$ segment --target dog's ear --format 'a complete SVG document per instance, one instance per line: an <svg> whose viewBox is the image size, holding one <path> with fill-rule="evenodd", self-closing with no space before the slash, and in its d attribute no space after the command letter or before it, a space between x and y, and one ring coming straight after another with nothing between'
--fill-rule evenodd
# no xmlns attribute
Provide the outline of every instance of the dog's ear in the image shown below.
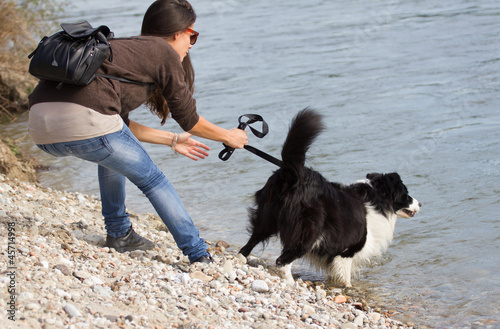
<svg viewBox="0 0 500 329"><path fill-rule="evenodd" d="M366 175L367 179L369 179L372 184L374 188L382 192L387 192L393 190L393 188L403 183L398 173L393 173L385 174L375 173L371 173Z"/></svg>
<svg viewBox="0 0 500 329"><path fill-rule="evenodd" d="M374 180L381 176L381 174L377 173L368 173L366 176L366 178L370 180Z"/></svg>
<svg viewBox="0 0 500 329"><path fill-rule="evenodd" d="M388 173L387 175L396 179L401 179L400 176L397 172L392 172L394 173Z"/></svg>
<svg viewBox="0 0 500 329"><path fill-rule="evenodd" d="M370 185L376 190L378 195L383 199L385 199L388 197L387 193L391 190L387 188L387 178L385 174L377 173L370 173L365 177L370 181Z"/></svg>
<svg viewBox="0 0 500 329"><path fill-rule="evenodd" d="M402 180L398 173L394 172L395 173L390 173L385 175L388 183L392 186L394 186L398 184L402 183Z"/></svg>

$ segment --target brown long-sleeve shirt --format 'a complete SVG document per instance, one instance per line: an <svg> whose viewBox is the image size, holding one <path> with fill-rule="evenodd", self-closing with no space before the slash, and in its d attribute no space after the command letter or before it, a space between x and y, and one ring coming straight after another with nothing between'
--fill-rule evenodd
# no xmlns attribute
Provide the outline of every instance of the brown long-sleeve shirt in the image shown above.
<svg viewBox="0 0 500 329"><path fill-rule="evenodd" d="M196 111L196 102L183 79L185 75L178 53L163 38L139 36L141 37L119 38L110 40L113 56L112 61L106 60L97 73L122 77L131 80L150 83L148 84L135 84L123 82L98 76L87 86L80 86L65 84L58 90L56 82L40 81L29 97L30 107L35 104L46 102L67 102L79 104L104 114L112 115L118 113L128 123L128 113L146 102L157 88L160 87L167 102L172 116L185 131L190 131L200 118Z"/></svg>

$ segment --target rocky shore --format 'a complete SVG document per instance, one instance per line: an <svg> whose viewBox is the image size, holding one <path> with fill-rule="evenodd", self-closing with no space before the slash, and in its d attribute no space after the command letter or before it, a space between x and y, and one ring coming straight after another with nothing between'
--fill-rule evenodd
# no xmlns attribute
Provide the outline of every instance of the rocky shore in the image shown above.
<svg viewBox="0 0 500 329"><path fill-rule="evenodd" d="M158 247L148 252L118 253L104 246L105 232L100 210L100 203L96 197L44 188L34 183L23 182L0 175L0 310L1 328L265 328L410 328L410 326L392 319L344 295L342 290L327 288L323 285L297 280L295 286L289 285L276 276L272 269L256 258L245 259L223 241L209 242L216 263L191 265L176 246L171 236L157 216L150 214L132 214L134 229L140 234L155 242Z"/></svg>

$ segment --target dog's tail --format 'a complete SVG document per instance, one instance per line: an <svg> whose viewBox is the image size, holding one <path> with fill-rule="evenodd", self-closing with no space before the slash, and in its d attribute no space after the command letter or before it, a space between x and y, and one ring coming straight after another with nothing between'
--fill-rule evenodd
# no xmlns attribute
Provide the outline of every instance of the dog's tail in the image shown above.
<svg viewBox="0 0 500 329"><path fill-rule="evenodd" d="M306 158L306 154L309 148L316 138L325 128L320 114L312 109L306 108L298 113L294 118L290 126L289 132L282 149L282 159L283 161L282 168L286 170L290 170L297 176L302 177L302 173Z"/></svg>

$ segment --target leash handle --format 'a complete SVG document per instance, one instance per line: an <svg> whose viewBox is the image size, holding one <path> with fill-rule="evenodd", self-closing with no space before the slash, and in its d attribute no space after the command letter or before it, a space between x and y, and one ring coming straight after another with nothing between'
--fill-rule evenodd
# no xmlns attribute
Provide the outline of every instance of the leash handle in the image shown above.
<svg viewBox="0 0 500 329"><path fill-rule="evenodd" d="M226 161L230 158L233 153L235 149L223 143L223 144L225 148L219 153L219 157L222 161ZM237 128L243 130L245 130L246 126L246 124L240 123Z"/></svg>
<svg viewBox="0 0 500 329"><path fill-rule="evenodd" d="M268 134L269 130L268 125L260 115L254 114L245 114L238 117L239 124L237 128L243 130L248 126L254 135L259 138L262 138ZM224 149L219 153L219 157L222 161L226 161L230 158L233 153L235 149L223 143ZM262 131L259 131L249 125L257 122L262 122ZM247 119L246 121L242 121L245 116Z"/></svg>

